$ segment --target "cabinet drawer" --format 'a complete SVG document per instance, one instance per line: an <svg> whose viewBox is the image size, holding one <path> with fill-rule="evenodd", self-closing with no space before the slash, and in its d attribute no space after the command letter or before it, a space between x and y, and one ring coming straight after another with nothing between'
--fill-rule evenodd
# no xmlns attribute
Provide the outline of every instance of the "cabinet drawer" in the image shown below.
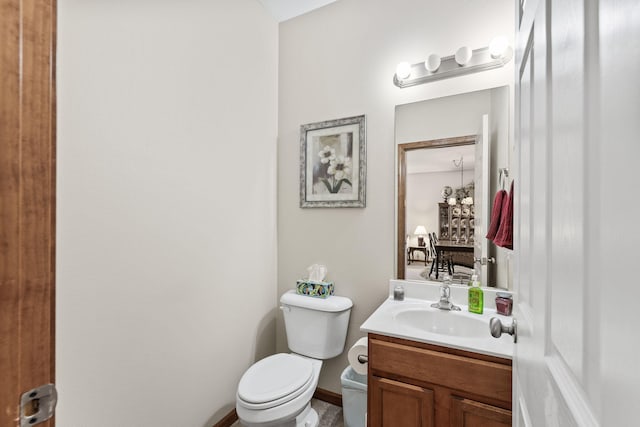
<svg viewBox="0 0 640 427"><path fill-rule="evenodd" d="M511 404L511 366L490 361L477 359L456 354L452 354L395 342L386 341L370 338L368 350L369 354L369 366L373 375L399 378L418 384L437 384L455 390L459 390L487 397Z"/></svg>

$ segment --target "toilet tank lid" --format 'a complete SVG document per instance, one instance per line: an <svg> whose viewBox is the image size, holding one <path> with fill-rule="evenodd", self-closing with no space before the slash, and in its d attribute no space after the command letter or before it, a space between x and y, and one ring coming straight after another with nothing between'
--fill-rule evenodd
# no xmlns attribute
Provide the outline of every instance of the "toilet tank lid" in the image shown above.
<svg viewBox="0 0 640 427"><path fill-rule="evenodd" d="M291 290L282 295L280 302L287 305L321 311L332 312L340 312L350 309L353 305L352 301L346 297L332 295L326 298L316 298L297 294L295 290Z"/></svg>

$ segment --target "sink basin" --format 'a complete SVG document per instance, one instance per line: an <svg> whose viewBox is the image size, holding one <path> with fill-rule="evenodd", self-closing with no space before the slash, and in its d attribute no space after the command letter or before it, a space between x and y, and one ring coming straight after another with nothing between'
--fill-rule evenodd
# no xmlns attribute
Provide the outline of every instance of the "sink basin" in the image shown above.
<svg viewBox="0 0 640 427"><path fill-rule="evenodd" d="M491 304L496 290L486 288L484 297L486 303L483 314L468 313L466 304L469 288L465 286L451 286L451 301L460 306L462 310L452 312L431 307L432 303L437 302L440 292L440 282L419 282L390 280L388 297L387 297L360 327L362 332L409 340L476 353L510 359L513 355L513 337L505 334L496 339L491 334L489 325L491 317L499 317L508 325L510 321L509 317L499 315ZM402 286L405 292L403 301L394 299L395 288Z"/></svg>
<svg viewBox="0 0 640 427"><path fill-rule="evenodd" d="M489 335L489 327L486 319L481 317L475 318L468 314L463 312L447 311L437 309L412 307L406 307L395 312L393 316L394 321L404 327L412 328L431 333L460 337L485 337Z"/></svg>

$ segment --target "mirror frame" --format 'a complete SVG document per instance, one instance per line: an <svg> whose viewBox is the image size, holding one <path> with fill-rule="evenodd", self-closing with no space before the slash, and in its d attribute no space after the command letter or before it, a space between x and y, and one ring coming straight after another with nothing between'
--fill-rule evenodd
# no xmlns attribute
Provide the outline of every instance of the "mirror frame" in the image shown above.
<svg viewBox="0 0 640 427"><path fill-rule="evenodd" d="M405 279L406 247L406 240L405 236L406 232L406 153L409 151L426 148L436 148L451 147L476 144L477 135L462 136L431 140L397 144L397 215L398 215L397 222L396 236L397 244L396 248L397 254L396 275L396 279L402 280Z"/></svg>

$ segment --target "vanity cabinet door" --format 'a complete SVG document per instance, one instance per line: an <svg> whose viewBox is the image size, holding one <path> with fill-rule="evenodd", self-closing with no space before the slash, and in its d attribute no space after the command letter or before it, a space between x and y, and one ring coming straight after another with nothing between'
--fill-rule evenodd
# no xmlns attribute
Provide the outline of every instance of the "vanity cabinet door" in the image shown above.
<svg viewBox="0 0 640 427"><path fill-rule="evenodd" d="M372 376L368 386L372 405L368 417L370 427L434 427L434 392L429 389L389 379Z"/></svg>
<svg viewBox="0 0 640 427"><path fill-rule="evenodd" d="M512 415L511 411L501 408L472 400L456 396L452 396L451 413L451 427L510 427L512 424Z"/></svg>
<svg viewBox="0 0 640 427"><path fill-rule="evenodd" d="M510 360L391 337L369 333L368 350L369 357L368 418L370 427L456 426L475 427L502 427L511 426L512 369Z"/></svg>

